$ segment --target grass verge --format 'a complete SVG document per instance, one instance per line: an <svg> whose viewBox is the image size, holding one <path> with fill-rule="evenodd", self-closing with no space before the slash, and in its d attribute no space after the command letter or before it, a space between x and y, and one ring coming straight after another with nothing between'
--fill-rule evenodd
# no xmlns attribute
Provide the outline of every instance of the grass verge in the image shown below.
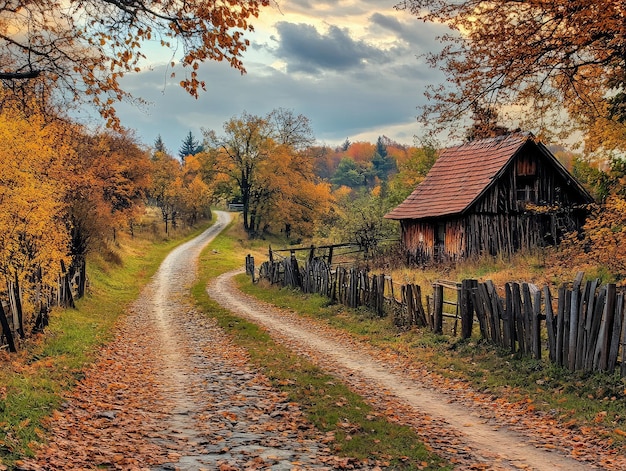
<svg viewBox="0 0 626 471"><path fill-rule="evenodd" d="M400 332L393 326L390 317L380 318L366 310L346 308L318 295L304 294L296 290L276 288L262 284L252 284L247 277L240 277L240 288L245 292L274 305L325 321L334 327L340 329L400 356L414 365L427 365L428 369L445 378L460 378L468 382L477 390L502 399L523 409L541 410L570 429L580 431L582 435L599 437L622 452L626 449L626 379L620 378L618 374L570 372L546 361L540 361L512 354L475 338L463 341L447 335L436 335L426 330L415 330Z"/></svg>
<svg viewBox="0 0 626 471"><path fill-rule="evenodd" d="M76 309L56 309L51 313L50 324L44 333L30 339L17 354L11 354L4 352L0 354L0 462L5 469L10 468L17 459L24 456L32 456L37 446L46 439L45 420L63 402L63 396L82 376L82 371L94 359L99 347L112 337L114 324L155 272L163 259L175 246L196 235L207 227L177 233L170 238L138 237L132 239L120 235L115 251L117 259L125 260L122 265L112 264L97 256L91 257L88 263L89 289L85 298L78 300Z"/></svg>
<svg viewBox="0 0 626 471"><path fill-rule="evenodd" d="M236 231L231 224L230 230L219 236L201 256L198 282L193 288L193 294L199 307L216 319L220 326L231 335L235 342L247 350L253 363L270 379L275 387L288 393L291 400L298 403L309 420L321 431L335 437L331 446L335 455L355 458L389 466L388 469L407 470L425 469L430 470L451 469L442 459L428 451L415 432L408 427L392 423L378 416L367 403L336 378L326 374L305 358L297 355L273 341L265 331L254 324L240 318L222 308L209 297L205 288L208 281L222 273L242 266L246 250L255 248L244 247L232 231Z"/></svg>

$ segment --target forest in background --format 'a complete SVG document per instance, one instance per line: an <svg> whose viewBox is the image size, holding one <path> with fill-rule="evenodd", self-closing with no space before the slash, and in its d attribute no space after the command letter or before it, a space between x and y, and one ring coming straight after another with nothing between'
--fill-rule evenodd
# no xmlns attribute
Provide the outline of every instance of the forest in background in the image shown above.
<svg viewBox="0 0 626 471"><path fill-rule="evenodd" d="M196 4L173 10L159 2L105 7L96 2L69 2L67 10L52 2L24 2L1 6L3 27L0 79L0 222L0 273L6 282L17 281L29 298L41 297L57 277L61 265L78 265L90 253L112 253L118 232L140 230L147 207L157 208L165 234L182 223L190 225L210 214L211 204L240 204L245 232L251 239L278 235L287 245L307 241L354 242L374 253L380 240L398 238L398 225L381 217L411 192L435 161L440 144L427 138L405 146L382 136L374 143L348 141L336 149L317 145L307 117L279 107L260 117L244 112L226 121L221 130L205 129L200 142L189 133L176 157L165 148L159 137L151 148L140 142L120 122L114 106L122 100L134 99L119 81L126 74L138 73L148 52L141 49L144 42L156 38L164 49L183 51L181 66L186 72L179 84L194 97L206 86L197 71L202 61L226 61L237 70L244 71L241 55L250 44L242 35L253 28L251 23L270 2L263 0L219 8L219 15ZM615 2L558 1L550 3L488 2L469 0L448 5L434 0L410 0L397 5L423 21L448 24L452 34L437 39L445 46L439 53L427 54L429 63L445 72L446 84L425 91L428 102L418 119L436 130L456 130L460 141L498 135L520 127L533 130L546 144L578 133L584 146L580 155L555 150L555 154L590 191L598 201L582 233L572 235L555 251L550 251L550 264L570 272L573 265L586 266L619 283L626 278L626 256L619 251L626 233L625 95L624 10ZM108 127L96 130L67 117L67 109L91 103ZM529 43L516 40L520 37L532 38Z"/></svg>
<svg viewBox="0 0 626 471"><path fill-rule="evenodd" d="M26 110L6 96L0 114L0 179L0 213L4 230L0 236L0 272L5 280L0 291L17 279L24 294L24 311L31 313L24 325L33 325L37 304L56 282L62 266L80 265L90 252L113 256L118 232L150 231L164 236L179 225L191 226L211 215L211 206L240 205L245 233L251 238L278 237L286 246L305 243L353 243L375 255L384 241L399 239L398 223L383 219L384 214L399 203L419 184L435 161L440 147L435 141L416 142L413 146L402 145L382 136L374 143L348 141L336 148L316 145L308 119L289 110L275 109L263 117L244 113L225 122L222 131L204 130L201 143L189 132L175 156L164 147L159 136L151 148L137 142L131 131L106 129L94 132L56 112L34 105ZM619 249L626 233L624 184L626 169L621 158L603 162L603 166L570 152L554 150L566 167L593 193L598 202L582 234L572 234L558 249L550 251L551 263L566 271L576 264L619 283L626 275L626 259ZM161 222L146 225L144 216L149 208L158 213ZM475 127L467 139L483 137ZM399 266L403 262L400 254L393 263Z"/></svg>

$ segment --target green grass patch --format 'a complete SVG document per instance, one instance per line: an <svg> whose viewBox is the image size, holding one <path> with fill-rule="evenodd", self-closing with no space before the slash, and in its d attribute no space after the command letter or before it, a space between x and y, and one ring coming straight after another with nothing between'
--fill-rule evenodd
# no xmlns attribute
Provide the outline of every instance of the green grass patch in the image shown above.
<svg viewBox="0 0 626 471"><path fill-rule="evenodd" d="M46 439L44 420L61 405L65 393L82 377L84 369L94 359L99 347L112 338L114 324L155 272L163 259L175 246L200 233L205 227L179 233L174 237L167 239L121 237L115 249L124 264L112 264L97 256L91 256L88 262L89 287L86 297L76 301L76 309L54 309L51 314L49 327L43 333L29 340L17 354L2 353L0 360L0 462L10 468L19 457L32 456L37 445Z"/></svg>
<svg viewBox="0 0 626 471"><path fill-rule="evenodd" d="M426 364L431 371L448 378L461 378L467 381L477 390L504 398L514 403L519 402L529 404L536 409L544 411L565 423L571 428L594 427L599 435L610 438L617 447L626 448L624 433L626 429L626 380L617 374L571 372L552 364L546 359L539 361L510 353L478 339L463 340L447 335L436 335L426 329L400 332L393 326L389 318L380 318L361 309L349 309L339 305L330 304L327 299L316 295L304 294L297 290L273 287L260 283L253 285L246 276L238 279L242 290L265 301L286 309L292 309L302 314L322 320L334 327L368 341L377 346L394 351L418 364Z"/></svg>
<svg viewBox="0 0 626 471"><path fill-rule="evenodd" d="M320 431L334 434L335 438L331 445L336 455L389 463L389 469L405 470L428 469L451 469L442 459L428 451L414 431L408 427L393 423L375 413L369 405L338 379L325 373L311 362L273 341L264 330L222 308L207 295L205 287L210 279L233 268L242 267L246 251L235 238L226 234L219 235L202 255L199 272L199 282L191 289L198 306L215 319L224 330L230 334L236 343L248 351L252 362L267 376L275 387L286 392L291 400L300 404L305 415ZM339 314L320 296L313 296L290 308L315 311L331 319Z"/></svg>

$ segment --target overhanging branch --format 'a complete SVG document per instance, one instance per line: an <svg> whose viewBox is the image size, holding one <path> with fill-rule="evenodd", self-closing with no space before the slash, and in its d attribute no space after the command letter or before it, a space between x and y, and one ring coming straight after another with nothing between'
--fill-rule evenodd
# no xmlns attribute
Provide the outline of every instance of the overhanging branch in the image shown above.
<svg viewBox="0 0 626 471"><path fill-rule="evenodd" d="M31 79L36 78L41 75L41 71L37 70L26 72L0 72L0 80L10 80Z"/></svg>

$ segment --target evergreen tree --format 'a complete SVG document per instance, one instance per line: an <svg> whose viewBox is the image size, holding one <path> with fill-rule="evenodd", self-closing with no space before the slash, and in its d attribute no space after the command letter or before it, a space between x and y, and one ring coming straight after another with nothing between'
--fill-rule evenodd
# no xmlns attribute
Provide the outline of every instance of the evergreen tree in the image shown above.
<svg viewBox="0 0 626 471"><path fill-rule="evenodd" d="M188 155L195 155L203 151L203 147L193 135L191 131L189 131L188 135L183 139L181 148L179 149L178 156L183 162Z"/></svg>
<svg viewBox="0 0 626 471"><path fill-rule="evenodd" d="M164 143L160 134L159 134L156 139L154 145L154 153L160 152L161 153L167 153L167 151Z"/></svg>
<svg viewBox="0 0 626 471"><path fill-rule="evenodd" d="M387 147L383 138L384 137L379 137L376 146L376 151L372 159L372 173L382 181L386 181L391 173L395 172L397 169L396 163L394 158L389 156L387 151Z"/></svg>

